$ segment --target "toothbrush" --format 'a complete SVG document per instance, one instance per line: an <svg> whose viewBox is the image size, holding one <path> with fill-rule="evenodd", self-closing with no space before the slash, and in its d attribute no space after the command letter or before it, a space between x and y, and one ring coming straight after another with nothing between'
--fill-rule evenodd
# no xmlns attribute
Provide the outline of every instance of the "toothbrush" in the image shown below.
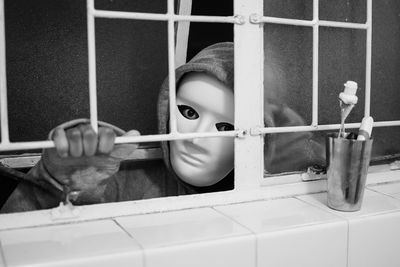
<svg viewBox="0 0 400 267"><path fill-rule="evenodd" d="M341 113L341 126L339 132L338 137L344 137L345 131L345 125L344 127L345 120L348 116L355 105L358 101L358 97L356 96L356 92L358 87L357 83L353 81L348 81L343 85L345 86L344 91L339 94L340 105Z"/></svg>
<svg viewBox="0 0 400 267"><path fill-rule="evenodd" d="M360 126L357 138L357 140L362 141L370 139L371 137L372 130L374 121L372 117L368 116L369 117L364 117L361 123L361 126Z"/></svg>

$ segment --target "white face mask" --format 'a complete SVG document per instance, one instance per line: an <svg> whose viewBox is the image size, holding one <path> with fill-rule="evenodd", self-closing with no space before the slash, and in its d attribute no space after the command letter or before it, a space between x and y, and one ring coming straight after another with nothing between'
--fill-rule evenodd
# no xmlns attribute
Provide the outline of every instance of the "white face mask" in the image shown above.
<svg viewBox="0 0 400 267"><path fill-rule="evenodd" d="M197 132L212 132L233 130L234 116L234 98L233 91L224 84L213 77L205 73L190 73L184 77L178 90L176 102L177 102L177 107L176 111L178 131L182 133ZM215 137L211 138L198 138L186 140L170 141L170 158L172 166L176 174L185 182L195 186L207 186L215 184L222 179L233 169L234 163L234 139L231 137Z"/></svg>

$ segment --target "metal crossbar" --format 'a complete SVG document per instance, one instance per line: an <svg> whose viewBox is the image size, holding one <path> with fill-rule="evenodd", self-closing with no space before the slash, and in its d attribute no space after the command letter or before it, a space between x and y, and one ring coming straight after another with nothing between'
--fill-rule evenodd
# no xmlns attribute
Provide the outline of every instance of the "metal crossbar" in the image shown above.
<svg viewBox="0 0 400 267"><path fill-rule="evenodd" d="M268 23L312 27L313 29L313 62L312 115L312 120L311 125L307 126L285 127L274 127L253 129L258 133L262 134L290 132L311 131L315 131L336 130L340 128L340 124L318 125L318 86L319 82L318 75L319 31L319 27L331 27L353 29L366 30L366 59L365 66L366 70L365 75L366 82L365 89L365 103L364 116L370 116L371 88L371 69L372 47L372 0L367 0L367 14L365 23L356 23L319 20L319 0L313 0L313 20L302 20L253 15L252 20L253 23ZM382 121L374 123L374 127L395 126L400 126L400 120L394 121ZM361 123L351 123L346 124L346 128L359 128Z"/></svg>
<svg viewBox="0 0 400 267"><path fill-rule="evenodd" d="M239 24L243 22L237 16L202 16L176 15L174 9L174 0L168 0L168 10L167 14L145 13L129 12L98 10L94 8L94 0L87 0L87 18L88 40L89 83L90 117L92 127L97 131L98 125L98 117L96 75L95 23L95 18L131 19L136 20L147 20L168 21L168 58L170 98L170 114L174 114L176 105L175 68L175 32L174 23L181 21L217 23L233 23ZM26 150L55 147L53 141L10 142L9 137L7 101L6 70L4 16L4 0L2 0L0 6L0 82L1 128L1 136L0 151L17 150ZM175 116L170 116L170 133L162 135L154 135L123 137L116 137L116 144L130 142L138 143L173 140L214 137L233 137L243 134L240 130L226 132L206 133L178 133L176 125L176 120Z"/></svg>
<svg viewBox="0 0 400 267"><path fill-rule="evenodd" d="M96 65L95 32L95 18L131 19L136 20L155 20L168 22L168 58L170 97L170 114L174 113L176 101L175 72L175 34L174 23L179 21L196 22L205 22L243 24L245 16L196 16L175 14L173 0L168 0L168 12L164 14L97 10L94 6L94 0L87 0L88 53L89 57L89 85L90 107L90 117L92 126L96 131L98 121L97 108ZM365 116L370 115L371 75L371 52L372 30L372 0L367 0L367 16L366 23L354 23L319 20L319 0L313 0L313 20L302 20L270 17L253 14L248 17L251 23L269 23L313 27L313 78L312 109L312 121L310 126L281 127L257 128L250 129L252 133L260 134L307 131L319 131L339 129L340 124L318 125L318 59L319 27L334 27L366 30L366 57ZM54 146L53 141L9 142L9 126L7 104L6 54L5 39L4 0L0 4L0 99L1 137L0 150L27 150L41 148L49 148ZM220 133L196 133L184 134L177 131L175 116L170 116L170 134L127 137L117 137L116 143L135 142L139 143L146 142L163 141L194 138L202 138L222 136L234 137L244 133L245 129ZM382 121L374 123L374 127L399 126L400 121ZM359 127L360 123L345 124L347 128L354 128Z"/></svg>

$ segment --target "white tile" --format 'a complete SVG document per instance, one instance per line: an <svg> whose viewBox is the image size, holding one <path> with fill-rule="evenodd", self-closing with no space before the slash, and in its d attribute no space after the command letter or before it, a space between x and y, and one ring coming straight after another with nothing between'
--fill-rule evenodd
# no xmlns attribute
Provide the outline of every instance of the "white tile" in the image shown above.
<svg viewBox="0 0 400 267"><path fill-rule="evenodd" d="M395 198L400 199L400 193L394 193L390 194L391 196Z"/></svg>
<svg viewBox="0 0 400 267"><path fill-rule="evenodd" d="M369 189L386 194L397 198L400 198L400 183L398 182L394 183L387 183L378 185L374 185L368 186Z"/></svg>
<svg viewBox="0 0 400 267"><path fill-rule="evenodd" d="M251 232L221 214L210 208L200 208L198 209L192 209L160 213L147 214L143 215L123 217L116 219L119 224L127 231L145 248L149 248L166 246L212 239L229 237L248 234Z"/></svg>
<svg viewBox="0 0 400 267"><path fill-rule="evenodd" d="M400 210L400 201L391 197L387 196L383 194L366 189L365 191L361 208L359 211L352 212L348 212L338 211L331 209L327 206L327 193L312 194L296 197L309 203L317 206L339 216L346 218L357 218L365 216L372 216L384 213Z"/></svg>
<svg viewBox="0 0 400 267"><path fill-rule="evenodd" d="M217 207L215 208L231 217L257 234L257 260L258 266L330 266L335 267L346 266L347 256L347 222L343 219L315 207L297 199L292 198L267 201L261 201L231 205Z"/></svg>
<svg viewBox="0 0 400 267"><path fill-rule="evenodd" d="M255 266L255 237L246 229L227 217L210 208L200 208L169 212L117 218L118 223L138 241L144 249L146 267L159 266L172 266L177 267L182 266L250 266Z"/></svg>
<svg viewBox="0 0 400 267"><path fill-rule="evenodd" d="M290 228L342 220L340 218L329 213L316 208L313 206L294 198L285 198L287 199L282 199L266 201L260 201L215 207L215 209L220 211L247 227L256 233L277 231Z"/></svg>
<svg viewBox="0 0 400 267"><path fill-rule="evenodd" d="M348 267L400 266L400 253L398 253L398 247L400 247L400 201L384 194L372 191L367 189L365 192L361 210L354 212L342 212L329 209L326 204L327 200L327 193L302 196L300 198L340 216L346 219L349 225L349 245L348 254L349 256Z"/></svg>
<svg viewBox="0 0 400 267"><path fill-rule="evenodd" d="M349 236L349 267L374 267L379 266L392 267L396 267L400 266L400 255L399 251L400 243L400 212L394 212L390 213L382 214L378 216L363 217L358 219L353 219L350 221Z"/></svg>
<svg viewBox="0 0 400 267"><path fill-rule="evenodd" d="M4 259L3 258L3 254L1 250L2 250L1 245L1 241L0 243L0 267L5 267Z"/></svg>
<svg viewBox="0 0 400 267"><path fill-rule="evenodd" d="M5 260L8 266L22 266L26 265L33 266L113 266L143 266L143 253L137 243L114 222L110 220L103 221L99 221L32 228L4 231L0 232L0 239L2 244Z"/></svg>
<svg viewBox="0 0 400 267"><path fill-rule="evenodd" d="M255 236L242 236L244 237L225 238L200 242L188 243L176 246L170 246L145 250L146 259L146 267L158 267L162 266L185 267L189 266L192 267L256 267L256 253Z"/></svg>
<svg viewBox="0 0 400 267"><path fill-rule="evenodd" d="M263 266L285 267L289 266L326 267L347 267L347 225L345 222L337 223L319 224L306 227L294 228L289 230L260 234L258 236L258 266Z"/></svg>

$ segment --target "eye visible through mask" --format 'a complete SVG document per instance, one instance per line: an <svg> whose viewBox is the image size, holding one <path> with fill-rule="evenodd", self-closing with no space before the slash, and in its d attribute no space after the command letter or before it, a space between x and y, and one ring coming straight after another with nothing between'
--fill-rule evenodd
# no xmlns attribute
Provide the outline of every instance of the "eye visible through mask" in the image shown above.
<svg viewBox="0 0 400 267"><path fill-rule="evenodd" d="M177 105L178 108L183 117L184 117L189 120L195 120L199 118L200 116L197 112L196 110L189 106L185 105ZM234 126L232 124L225 122L219 122L215 124L216 129L219 131L229 131L234 130Z"/></svg>
<svg viewBox="0 0 400 267"><path fill-rule="evenodd" d="M178 108L181 114L186 118L190 120L194 120L198 118L199 118L199 114L191 107L186 105L178 105Z"/></svg>
<svg viewBox="0 0 400 267"><path fill-rule="evenodd" d="M221 123L216 123L216 125L215 125L218 131L230 131L234 130L234 126L232 124L225 122L219 122Z"/></svg>

